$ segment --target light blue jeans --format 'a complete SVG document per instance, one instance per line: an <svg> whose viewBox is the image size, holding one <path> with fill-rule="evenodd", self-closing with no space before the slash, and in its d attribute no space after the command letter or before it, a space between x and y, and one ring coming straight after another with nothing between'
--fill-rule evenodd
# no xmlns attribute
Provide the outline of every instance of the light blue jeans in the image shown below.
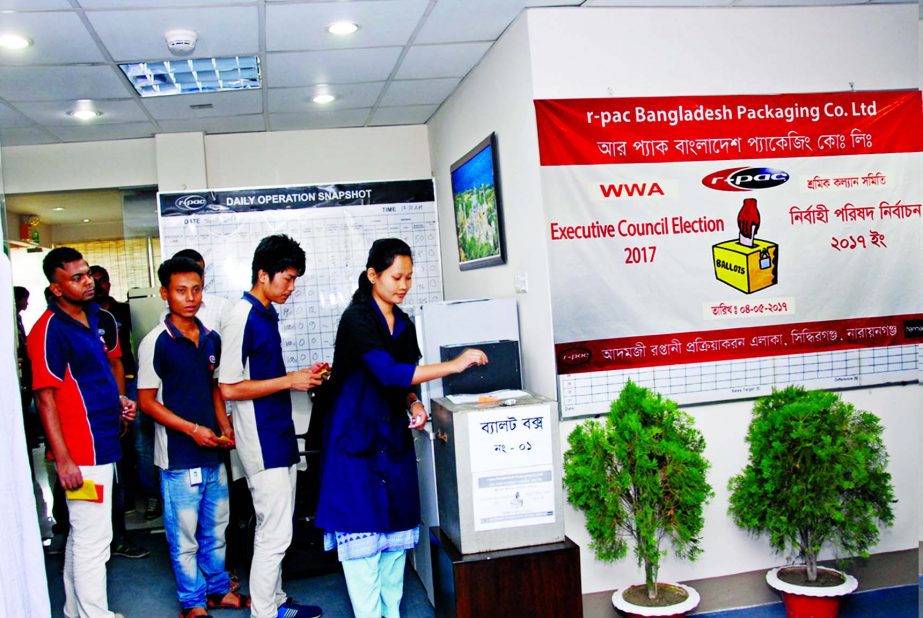
<svg viewBox="0 0 923 618"><path fill-rule="evenodd" d="M229 589L229 577L225 570L225 532L229 519L227 476L223 465L217 465L201 467L201 482L193 485L192 470L161 470L161 487L164 505L164 527L170 550L171 560L177 585L177 596L182 608L206 607L206 594L228 593Z"/></svg>

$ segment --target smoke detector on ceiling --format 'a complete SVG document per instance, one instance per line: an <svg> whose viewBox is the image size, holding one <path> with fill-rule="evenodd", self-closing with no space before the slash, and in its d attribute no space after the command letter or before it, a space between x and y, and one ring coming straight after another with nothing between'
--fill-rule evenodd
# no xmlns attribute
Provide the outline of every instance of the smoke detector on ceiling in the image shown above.
<svg viewBox="0 0 923 618"><path fill-rule="evenodd" d="M165 39L169 50L173 55L180 56L185 56L191 54L195 49L198 37L196 31L181 29L169 31L165 33Z"/></svg>

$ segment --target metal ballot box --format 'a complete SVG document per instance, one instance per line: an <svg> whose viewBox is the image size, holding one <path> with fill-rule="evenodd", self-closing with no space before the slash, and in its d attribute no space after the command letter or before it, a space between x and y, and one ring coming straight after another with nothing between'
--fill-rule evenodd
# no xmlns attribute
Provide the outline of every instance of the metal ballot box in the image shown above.
<svg viewBox="0 0 923 618"><path fill-rule="evenodd" d="M500 402L477 403L478 396L472 396L475 403L454 403L446 397L432 400L433 441L440 526L462 554L474 553L564 541L564 533L561 454L556 402L543 397L530 395Z"/></svg>

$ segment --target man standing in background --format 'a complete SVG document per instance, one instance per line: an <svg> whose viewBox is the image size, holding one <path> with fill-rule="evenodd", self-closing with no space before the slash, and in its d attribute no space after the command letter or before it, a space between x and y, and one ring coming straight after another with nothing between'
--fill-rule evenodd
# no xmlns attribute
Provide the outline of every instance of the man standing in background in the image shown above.
<svg viewBox="0 0 923 618"><path fill-rule="evenodd" d="M24 424L27 446L30 452L30 467L32 464L30 451L38 446L39 431L37 426L37 421L31 412L31 408L33 396L32 387L32 371L27 348L27 337L22 318L22 312L28 308L30 292L24 287L20 286L14 286L14 298L17 315L17 358L20 377L20 391Z"/></svg>
<svg viewBox="0 0 923 618"><path fill-rule="evenodd" d="M135 487L136 481L144 485L145 480L142 473L143 461L147 461L149 466L153 466L152 453L145 454L138 450L137 438L140 419L136 419L120 436L123 457L117 464L116 478L113 490L113 540L111 548L111 555L134 559L147 558L151 552L129 541L125 520L126 513L135 510ZM94 301L115 318L119 346L121 350L121 379L116 371L116 380L121 393L133 401L137 400L136 361L132 350L130 306L110 296L111 284L108 271L100 265L92 265L89 270L94 282ZM157 498L155 505L156 513L152 518L145 514L145 519L156 519L162 512L162 507L156 487L151 488Z"/></svg>

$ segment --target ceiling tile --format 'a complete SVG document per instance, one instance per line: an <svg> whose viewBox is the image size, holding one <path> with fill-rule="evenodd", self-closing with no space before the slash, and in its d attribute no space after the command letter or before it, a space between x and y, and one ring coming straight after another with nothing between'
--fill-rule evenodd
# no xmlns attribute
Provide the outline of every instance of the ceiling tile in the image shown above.
<svg viewBox="0 0 923 618"><path fill-rule="evenodd" d="M478 41L493 41L500 35L525 6L525 0L465 0L455 2L438 2L415 38L415 43L436 43Z"/></svg>
<svg viewBox="0 0 923 618"><path fill-rule="evenodd" d="M585 5L589 7L650 7L652 6L661 8L678 7L698 7L702 8L726 6L736 3L737 0L657 0L656 2L649 4L640 3L639 0L588 0ZM810 3L811 0L807 0L801 4Z"/></svg>
<svg viewBox="0 0 923 618"><path fill-rule="evenodd" d="M127 8L156 8L161 7L165 4L172 6L200 6L225 5L229 4L229 0L80 0L80 5L84 8L95 9L116 8L120 9ZM240 5L248 4L253 5L258 4L258 0L235 0L233 4Z"/></svg>
<svg viewBox="0 0 923 618"><path fill-rule="evenodd" d="M60 140L50 134L46 131L38 127L12 128L7 128L4 126L0 131L0 146L6 147L10 146L31 145L58 143Z"/></svg>
<svg viewBox="0 0 923 618"><path fill-rule="evenodd" d="M831 6L849 4L867 4L868 0L773 0L740 0L734 4L737 6L761 6L774 7L797 6Z"/></svg>
<svg viewBox="0 0 923 618"><path fill-rule="evenodd" d="M299 114L286 113L282 114L271 114L270 123L272 130L306 130L348 127L363 127L370 112L369 108L352 110L331 111Z"/></svg>
<svg viewBox="0 0 923 618"><path fill-rule="evenodd" d="M63 10L70 9L72 4L67 0L0 0L0 10L43 10L56 9Z"/></svg>
<svg viewBox="0 0 923 618"><path fill-rule="evenodd" d="M33 40L33 45L25 49L16 51L6 50L0 51L0 64L7 65L103 62L105 58L79 18L75 13L51 12L30 12L2 14L2 27L4 32L15 32Z"/></svg>
<svg viewBox="0 0 923 618"><path fill-rule="evenodd" d="M100 124L75 126L50 126L48 130L65 141L70 142L144 138L153 137L156 131L152 123L146 122L144 123L114 124Z"/></svg>
<svg viewBox="0 0 923 618"><path fill-rule="evenodd" d="M450 77L464 77L477 63L491 46L491 42L479 42L475 43L462 43L442 45L417 45L410 48L402 61L396 75L396 79L416 79Z"/></svg>
<svg viewBox="0 0 923 618"><path fill-rule="evenodd" d="M316 2L305 4L288 4L268 5L266 11L266 43L268 51L320 50L329 49L400 46L405 45L422 17L428 4L427 0L374 0L370 1L335 2ZM326 31L327 25L340 20L350 21L359 25L360 29L351 36L335 36ZM296 23L300 27L291 27Z"/></svg>
<svg viewBox="0 0 923 618"><path fill-rule="evenodd" d="M389 76L402 50L399 46L383 48L347 50L332 50L312 52L284 52L268 53L267 82L270 88L303 86L316 84L346 82L344 83L385 81Z"/></svg>
<svg viewBox="0 0 923 618"><path fill-rule="evenodd" d="M368 126L423 124L435 113L439 106L437 105L409 105L400 107L381 107L376 109L369 121Z"/></svg>
<svg viewBox="0 0 923 618"><path fill-rule="evenodd" d="M219 116L236 116L250 114L261 114L263 110L262 103L262 92L258 90L245 91L182 95L154 97L142 99L142 103L156 120L178 119L189 119ZM192 105L212 105L209 109L192 109Z"/></svg>
<svg viewBox="0 0 923 618"><path fill-rule="evenodd" d="M225 56L256 54L259 50L258 13L256 7L229 7L218 10L201 8L179 9L162 9L86 12L88 18L113 58L118 62L174 58L168 50L164 36L167 31L174 29L191 29L198 33L198 44L192 57ZM144 27L132 27L135 23Z"/></svg>
<svg viewBox="0 0 923 618"><path fill-rule="evenodd" d="M269 89L269 112L274 113L292 112L298 110L310 110L317 107L311 100L316 94L329 93L337 97L335 102L324 107L336 110L363 108L370 108L375 104L386 82L368 82L359 84L338 84L320 87L282 88Z"/></svg>
<svg viewBox="0 0 923 618"><path fill-rule="evenodd" d="M420 104L441 104L445 99L458 85L460 78L449 78L445 79L437 79L394 81L390 84L380 104L384 106L396 106Z"/></svg>
<svg viewBox="0 0 923 618"><path fill-rule="evenodd" d="M117 69L107 66L75 66L71 67L53 66L36 66L32 67L0 67L0 97L12 102L31 101L73 100L87 98L95 99L121 98L132 95L132 91L126 80L116 73Z"/></svg>
<svg viewBox="0 0 923 618"><path fill-rule="evenodd" d="M144 122L148 120L136 101L132 99L122 99L118 100L111 100L95 101L95 108L104 114L93 121L85 123L69 116L68 112L75 109L74 100L64 101L31 102L19 107L23 113L40 124L49 125L84 125L120 124L132 122Z"/></svg>
<svg viewBox="0 0 923 618"><path fill-rule="evenodd" d="M33 123L28 117L21 113L13 105L0 104L0 127L8 128L6 127L14 128L31 126Z"/></svg>
<svg viewBox="0 0 923 618"><path fill-rule="evenodd" d="M199 131L210 134L243 132L266 131L263 114L252 115L206 118L182 120L166 120L158 122L163 132L169 133Z"/></svg>

